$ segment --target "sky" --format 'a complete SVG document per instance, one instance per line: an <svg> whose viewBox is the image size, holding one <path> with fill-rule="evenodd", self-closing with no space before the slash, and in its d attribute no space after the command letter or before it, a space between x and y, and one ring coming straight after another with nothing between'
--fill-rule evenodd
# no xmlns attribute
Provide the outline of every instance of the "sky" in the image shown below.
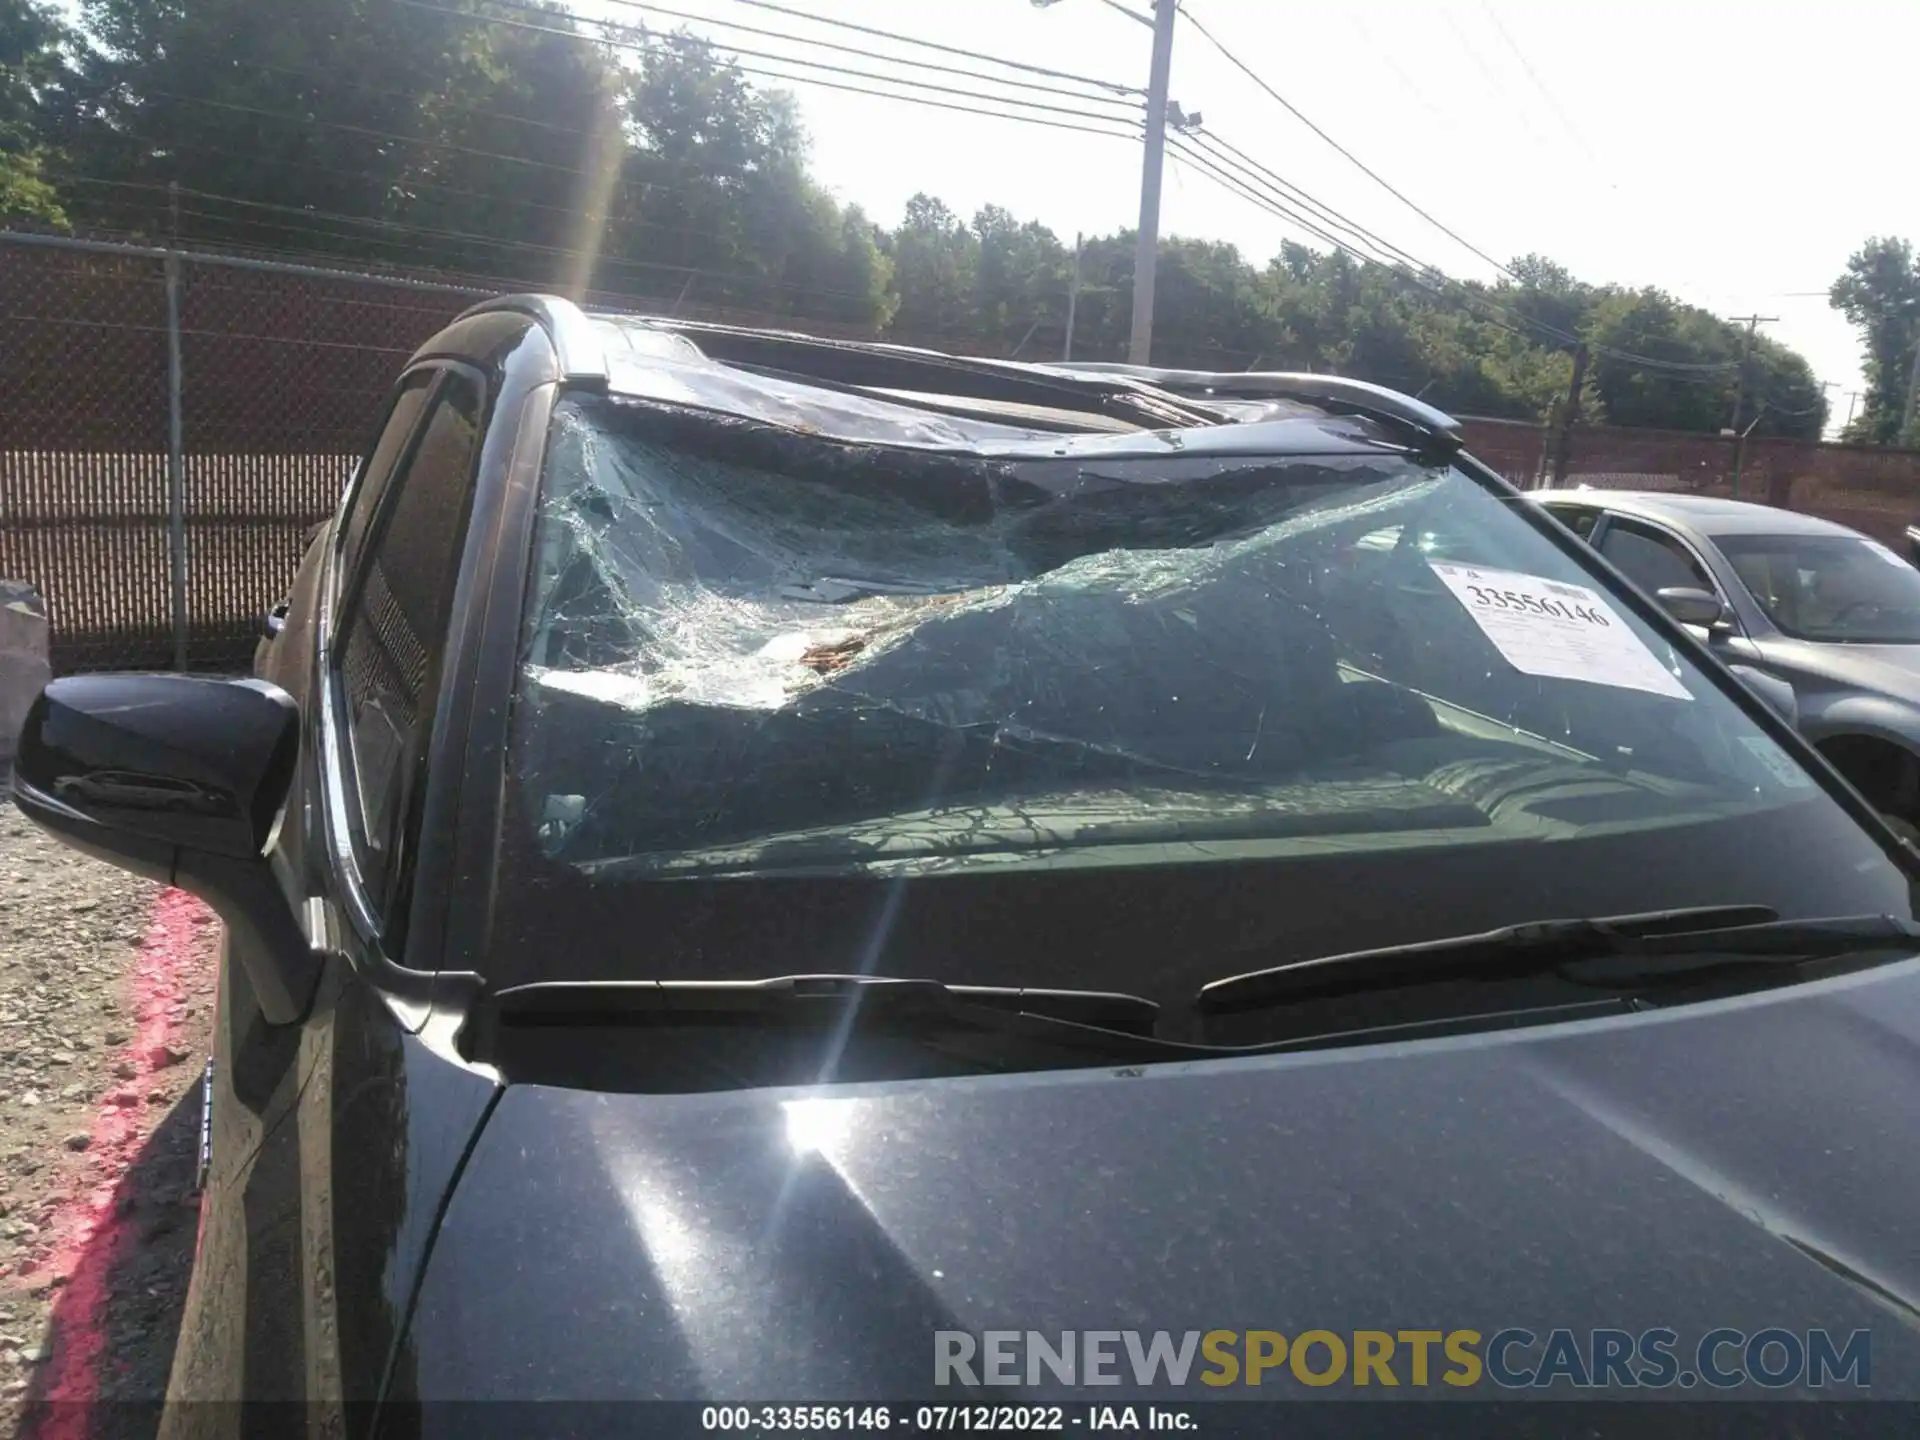
<svg viewBox="0 0 1920 1440"><path fill-rule="evenodd" d="M1920 54L1920 4L1898 0L1791 0L1736 4L1715 0L1335 0L1185 0L1173 47L1171 98L1213 134L1402 250L1459 278L1496 279L1495 269L1382 189L1224 59L1187 17L1197 20L1330 137L1472 247L1499 261L1538 251L1590 282L1655 287L1724 315L1775 317L1761 330L1804 354L1828 390L1836 428L1862 384L1857 336L1825 298L1851 253L1873 234L1920 238L1920 184L1916 184L1914 66ZM816 177L837 196L891 225L917 190L936 194L964 217L991 202L1070 237L1130 227L1138 221L1141 144L784 83L789 88L801 102ZM1112 5L1145 11L1141 0L802 0L782 0L792 9L1122 83L1145 86L1152 35ZM734 0L575 0L578 12L688 28L734 46L793 52L794 45L721 27L727 21L967 66L967 60L915 51ZM1231 241L1260 265L1288 238L1327 247L1170 155L1161 206L1161 233ZM878 69L862 55L815 55L837 64ZM984 89L961 77L923 76L965 90Z"/></svg>

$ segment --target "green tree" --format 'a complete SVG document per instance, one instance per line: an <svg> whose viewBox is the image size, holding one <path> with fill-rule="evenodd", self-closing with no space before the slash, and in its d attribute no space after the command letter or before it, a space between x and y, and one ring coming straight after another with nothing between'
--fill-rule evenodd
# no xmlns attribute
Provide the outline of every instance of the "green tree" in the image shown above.
<svg viewBox="0 0 1920 1440"><path fill-rule="evenodd" d="M900 301L893 317L893 328L910 341L960 347L970 346L979 335L978 290L980 239L942 202L923 193L908 199L902 224L889 237L890 260Z"/></svg>
<svg viewBox="0 0 1920 1440"><path fill-rule="evenodd" d="M791 96L752 85L738 66L693 35L633 29L589 37L560 5L534 0L447 0L433 7L380 0L82 0L83 35L70 37L44 0L0 0L0 202L6 213L162 236L177 222L183 240L480 275L509 286L609 292L664 310L784 321L998 354L1055 355L1064 327L1071 258L1053 231L988 204L966 222L931 194L916 195L891 231L828 195L809 174L807 138ZM1154 360L1187 368L1332 370L1406 390L1463 413L1546 419L1563 400L1574 342L1585 339L1595 354L1581 408L1588 419L1713 431L1729 421L1745 336L1720 319L1656 291L1589 286L1543 256L1521 256L1496 285L1462 284L1288 243L1263 267L1218 241L1170 236L1159 245ZM1834 295L1867 336L1874 395L1861 422L1879 439L1897 424L1907 359L1920 339L1920 275L1904 242L1876 241L1854 259ZM1132 317L1133 236L1123 231L1085 243L1075 310L1075 356L1113 360L1126 354ZM1742 417L1773 433L1817 434L1826 406L1803 359L1761 337L1751 352Z"/></svg>
<svg viewBox="0 0 1920 1440"><path fill-rule="evenodd" d="M1490 291L1490 298L1510 310L1528 324L1542 343L1552 343L1551 336L1576 337L1581 331L1597 295L1594 288L1576 280L1565 268L1540 255L1530 254L1513 260L1508 267L1514 280L1503 279Z"/></svg>
<svg viewBox="0 0 1920 1440"><path fill-rule="evenodd" d="M1587 318L1583 335L1593 350L1588 382L1612 424L1715 432L1731 419L1737 349L1726 342L1725 327L1654 289L1606 291L1596 300ZM1646 357L1652 367L1628 356Z"/></svg>
<svg viewBox="0 0 1920 1440"><path fill-rule="evenodd" d="M1863 405L1846 433L1849 439L1880 444L1920 444L1920 433L1900 434L1916 348L1920 346L1920 266L1910 242L1892 237L1873 237L1849 258L1846 269L1830 288L1830 301L1860 333L1867 390Z"/></svg>
<svg viewBox="0 0 1920 1440"><path fill-rule="evenodd" d="M1285 331L1261 289L1259 275L1234 246L1218 242L1175 237L1161 243L1157 265L1153 352L1155 363L1171 367L1231 371L1273 367ZM1131 329L1131 295L1126 304L1127 326Z"/></svg>
<svg viewBox="0 0 1920 1440"><path fill-rule="evenodd" d="M544 28L451 21L446 35L453 47L441 88L421 98L413 127L431 142L417 146L395 192L387 196L387 215L414 230L441 268L522 277L580 291L593 279L607 227L618 218L609 211L626 149L620 71L610 50L573 33L563 13L533 22Z"/></svg>
<svg viewBox="0 0 1920 1440"><path fill-rule="evenodd" d="M1023 356L1057 345L1063 336L1065 309L1070 282L1071 256L1053 232L1036 222L1020 222L1005 209L989 205L975 214L971 228L978 245L975 275L975 331L984 343L1008 353L1026 346Z"/></svg>
<svg viewBox="0 0 1920 1440"><path fill-rule="evenodd" d="M891 309L890 268L863 213L842 209L807 175L806 137L789 94L755 89L736 67L690 36L655 37L625 93L627 145L604 271L607 284L629 294L672 296L675 305L719 306L750 313L868 328L884 323Z"/></svg>
<svg viewBox="0 0 1920 1440"><path fill-rule="evenodd" d="M64 227L68 218L46 173L47 162L57 156L48 139L57 127L53 115L71 82L68 59L73 37L52 6L33 0L0 0L0 219L19 218Z"/></svg>
<svg viewBox="0 0 1920 1440"><path fill-rule="evenodd" d="M246 0L85 0L83 12L93 48L83 65L71 151L91 182L82 209L92 222L158 236L169 228L168 184L180 186L180 231L192 239L324 252L373 259L416 259L426 250L392 228L435 162L439 119L458 94L485 36L460 18L376 0L304 0L298 5L262 5Z"/></svg>

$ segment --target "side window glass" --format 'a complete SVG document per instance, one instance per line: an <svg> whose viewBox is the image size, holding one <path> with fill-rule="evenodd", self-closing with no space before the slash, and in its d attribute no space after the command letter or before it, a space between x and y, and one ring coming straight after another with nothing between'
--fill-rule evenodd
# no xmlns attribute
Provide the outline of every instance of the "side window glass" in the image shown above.
<svg viewBox="0 0 1920 1440"><path fill-rule="evenodd" d="M1718 588L1679 540L1658 530L1616 518L1603 540L1599 549L1624 573L1650 595L1668 587L1691 587L1717 594Z"/></svg>
<svg viewBox="0 0 1920 1440"><path fill-rule="evenodd" d="M371 455L366 458L343 523L342 574L351 575L356 571L369 522L377 507L391 475L415 429L437 371L417 371L401 383Z"/></svg>
<svg viewBox="0 0 1920 1440"><path fill-rule="evenodd" d="M1553 515L1582 539L1590 541L1600 516L1600 511L1588 509L1578 509L1563 507L1552 507Z"/></svg>
<svg viewBox="0 0 1920 1440"><path fill-rule="evenodd" d="M337 645L358 820L355 838L368 894L392 916L404 882L409 841L407 828L434 710L472 490L472 473L479 446L482 398L478 385L462 374L451 372L430 410L414 453L392 477L367 538L364 564L351 577L342 636Z"/></svg>

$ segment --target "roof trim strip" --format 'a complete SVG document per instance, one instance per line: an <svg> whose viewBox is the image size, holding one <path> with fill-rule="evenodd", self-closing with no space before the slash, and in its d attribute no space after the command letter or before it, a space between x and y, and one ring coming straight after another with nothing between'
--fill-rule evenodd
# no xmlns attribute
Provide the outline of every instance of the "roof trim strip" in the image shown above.
<svg viewBox="0 0 1920 1440"><path fill-rule="evenodd" d="M1403 393L1366 382L1328 374L1283 372L1212 372L1153 368L1110 362L1073 362L1052 368L1128 376L1177 394L1201 396L1208 393L1230 398L1292 399L1320 405L1335 404L1367 414L1394 419L1436 436L1460 437L1460 422L1452 416Z"/></svg>
<svg viewBox="0 0 1920 1440"><path fill-rule="evenodd" d="M542 294L521 294L495 297L472 306L455 319L460 320L486 313L508 313L525 315L539 324L553 345L563 377L568 383L605 387L608 376L603 339L580 307L564 297Z"/></svg>

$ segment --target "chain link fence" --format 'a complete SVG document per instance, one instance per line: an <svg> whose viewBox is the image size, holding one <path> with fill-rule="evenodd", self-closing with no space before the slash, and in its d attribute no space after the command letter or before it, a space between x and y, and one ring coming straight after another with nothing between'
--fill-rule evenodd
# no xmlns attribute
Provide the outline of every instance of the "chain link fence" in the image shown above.
<svg viewBox="0 0 1920 1440"><path fill-rule="evenodd" d="M311 526L332 513L400 367L420 344L491 289L420 278L358 274L247 256L189 253L43 234L0 231L0 578L27 580L47 602L55 673L128 667L231 671L249 666L263 613L285 592ZM744 325L793 323L685 301L667 308L691 318ZM874 338L856 327L807 323L807 329L848 338ZM602 311L634 308L628 297L595 294L587 302Z"/></svg>
<svg viewBox="0 0 1920 1440"><path fill-rule="evenodd" d="M204 255L0 230L0 577L31 582L47 601L55 673L108 668L246 669L264 611L285 593L310 526L332 512L399 368L418 345L488 291L429 279L347 273L259 258ZM1920 517L1920 452L1593 427L1573 430L1565 484L1733 495L1826 515L1904 549L1903 529ZM1553 436L1537 424L1468 420L1468 447L1519 486L1535 488L1551 470ZM689 318L791 327L795 322L682 305ZM1030 358L1053 350L1037 323L1022 348ZM871 339L850 327L807 324L809 330ZM623 297L591 296L602 309L632 308Z"/></svg>
<svg viewBox="0 0 1920 1440"><path fill-rule="evenodd" d="M55 673L107 668L242 669L249 663L262 613L277 599L297 565L306 529L332 511L396 372L417 345L482 294L462 288L225 257L204 257L54 237L0 234L0 576L29 581L46 600Z"/></svg>

